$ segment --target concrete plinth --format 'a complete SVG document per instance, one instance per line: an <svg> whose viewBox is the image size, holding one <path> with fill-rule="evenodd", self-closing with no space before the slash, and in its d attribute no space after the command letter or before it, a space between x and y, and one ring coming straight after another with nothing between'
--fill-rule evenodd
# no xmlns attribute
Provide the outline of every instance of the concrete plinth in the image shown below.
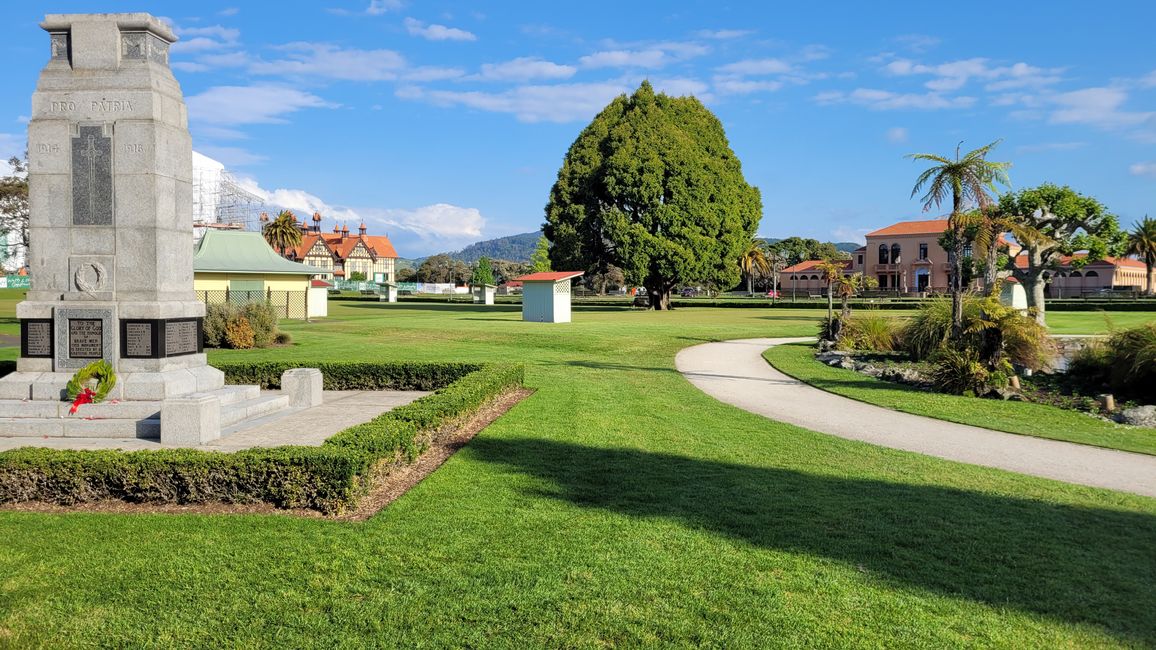
<svg viewBox="0 0 1156 650"><path fill-rule="evenodd" d="M160 438L162 444L183 445L201 445L221 437L221 405L218 397L211 395L194 395L166 399L162 404Z"/></svg>
<svg viewBox="0 0 1156 650"><path fill-rule="evenodd" d="M320 369L310 368L298 368L285 371L281 378L282 392L289 398L289 406L293 408L307 408L318 406L322 403L323 377Z"/></svg>

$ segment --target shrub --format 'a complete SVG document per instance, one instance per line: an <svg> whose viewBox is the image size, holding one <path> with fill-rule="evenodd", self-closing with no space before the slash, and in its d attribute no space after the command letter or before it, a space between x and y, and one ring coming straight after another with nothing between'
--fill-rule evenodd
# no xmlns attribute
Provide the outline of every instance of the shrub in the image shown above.
<svg viewBox="0 0 1156 650"><path fill-rule="evenodd" d="M274 339L274 343L277 345L288 345L292 343L292 336L288 332L278 331Z"/></svg>
<svg viewBox="0 0 1156 650"><path fill-rule="evenodd" d="M188 449L126 452L114 451L85 451L24 448L0 453L0 502L44 501L66 505L105 499L117 499L138 503L267 503L284 508L310 508L331 514L353 505L367 487L369 474L381 466L410 462L418 456L441 427L469 415L488 400L523 382L524 368L516 364L496 364L484 366L461 364L385 364L389 371L368 375L370 382L361 388L375 388L382 376L403 377L412 385L430 385L449 376L457 379L426 397L338 433L319 447L292 446L219 453ZM363 368L373 364L352 364Z"/></svg>
<svg viewBox="0 0 1156 650"><path fill-rule="evenodd" d="M845 321L839 347L846 349L890 352L898 348L902 323L895 318L868 311L854 315Z"/></svg>
<svg viewBox="0 0 1156 650"><path fill-rule="evenodd" d="M235 318L239 310L235 304L206 304L206 312L203 323L204 347L219 348L227 345L225 338L226 326L229 320Z"/></svg>
<svg viewBox="0 0 1156 650"><path fill-rule="evenodd" d="M243 315L237 314L226 322L224 339L227 347L234 349L250 349L254 347L254 333L247 318Z"/></svg>
<svg viewBox="0 0 1156 650"><path fill-rule="evenodd" d="M1031 314L1024 314L1013 308L1003 305L994 297L965 296L963 314L963 338L955 344L975 350L982 361L990 366L1006 356L1013 363L1035 370L1047 367L1055 355L1045 327L1038 324ZM950 342L951 334L951 303L941 298L928 301L903 329L901 336L903 348L917 361L933 357Z"/></svg>
<svg viewBox="0 0 1156 650"><path fill-rule="evenodd" d="M278 316L273 306L266 303L248 303L242 308L241 312L248 321L253 333L254 347L266 348L274 342L278 329Z"/></svg>
<svg viewBox="0 0 1156 650"><path fill-rule="evenodd" d="M986 393L990 373L985 365L981 363L975 350L946 345L934 356L930 376L937 391L954 394L975 396Z"/></svg>
<svg viewBox="0 0 1156 650"><path fill-rule="evenodd" d="M1069 364L1068 376L1093 391L1100 391L1106 386L1120 398L1136 400L1150 404L1156 404L1156 323L1147 323L1136 327L1114 332L1102 343L1092 343L1078 352Z"/></svg>
<svg viewBox="0 0 1156 650"><path fill-rule="evenodd" d="M945 345L951 334L951 304L948 299L936 298L928 301L906 325L901 334L903 348L916 360L923 360L928 358Z"/></svg>
<svg viewBox="0 0 1156 650"><path fill-rule="evenodd" d="M232 362L219 363L214 366L223 371L228 384L255 384L264 389L279 389L282 372L291 368L308 367L321 369L324 390L437 390L483 368L481 364L461 363L413 363L331 362L318 362L306 360L292 361Z"/></svg>

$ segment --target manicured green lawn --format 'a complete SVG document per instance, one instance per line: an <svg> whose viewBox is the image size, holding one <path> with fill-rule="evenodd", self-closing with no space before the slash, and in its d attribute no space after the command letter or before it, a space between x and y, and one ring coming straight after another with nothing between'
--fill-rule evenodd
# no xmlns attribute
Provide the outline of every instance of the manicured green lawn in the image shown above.
<svg viewBox="0 0 1156 650"><path fill-rule="evenodd" d="M815 360L813 344L792 344L773 347L763 353L767 361L784 373L827 391L872 404L908 413L1013 433L1156 455L1156 429L1126 427L1103 421L1078 412L1041 404L993 400L932 393L863 375L852 370L831 367Z"/></svg>
<svg viewBox="0 0 1156 650"><path fill-rule="evenodd" d="M686 309L668 313L582 308L571 325L521 323L516 308L455 305L331 303L331 320L287 325L297 343L286 349L211 354L221 358L519 360L528 362L528 383L537 390L405 496L370 521L360 524L278 517L0 513L0 646L302 647L425 646L524 647L674 646L1005 647L1141 646L1156 642L1156 500L938 460L813 433L725 406L693 388L672 367L677 350L704 341L751 337L813 335L816 312L743 309Z"/></svg>

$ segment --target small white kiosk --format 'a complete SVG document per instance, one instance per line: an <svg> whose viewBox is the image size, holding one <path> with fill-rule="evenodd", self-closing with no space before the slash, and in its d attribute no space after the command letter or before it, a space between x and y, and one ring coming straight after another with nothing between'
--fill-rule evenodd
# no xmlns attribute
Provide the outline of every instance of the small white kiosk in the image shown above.
<svg viewBox="0 0 1156 650"><path fill-rule="evenodd" d="M522 313L524 321L537 322L571 322L571 280L584 274L581 271L561 272L539 272L514 279L523 283L523 304Z"/></svg>
<svg viewBox="0 0 1156 650"><path fill-rule="evenodd" d="M383 302L396 303L398 300L398 290L396 284L382 281L377 283L381 288L379 295L379 301Z"/></svg>
<svg viewBox="0 0 1156 650"><path fill-rule="evenodd" d="M473 303L478 304L491 305L495 304L496 285L484 284L482 285L471 285L471 291L473 299Z"/></svg>

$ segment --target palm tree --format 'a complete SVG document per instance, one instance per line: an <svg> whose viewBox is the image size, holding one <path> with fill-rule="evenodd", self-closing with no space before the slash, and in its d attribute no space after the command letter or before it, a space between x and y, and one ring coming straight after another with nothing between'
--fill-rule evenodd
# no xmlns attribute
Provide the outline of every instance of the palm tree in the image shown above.
<svg viewBox="0 0 1156 650"><path fill-rule="evenodd" d="M1151 218L1146 215L1143 220L1134 224L1134 230L1128 234L1127 253L1136 255L1145 263L1147 272L1146 294L1150 296L1156 295L1156 218Z"/></svg>
<svg viewBox="0 0 1156 650"><path fill-rule="evenodd" d="M851 297L864 290L878 288L878 281L873 277L867 276L860 272L854 274L843 276L838 280L835 286L835 290L841 299L842 303L841 308L841 317L844 321L849 317L851 312L849 301Z"/></svg>
<svg viewBox="0 0 1156 650"><path fill-rule="evenodd" d="M748 295L753 296L753 279L756 274L766 275L772 270L767 254L766 244L762 240L752 237L745 247L739 258L740 271L746 276L747 280Z"/></svg>
<svg viewBox="0 0 1156 650"><path fill-rule="evenodd" d="M288 210L282 210L277 217L265 225L263 234L266 241L283 256L289 249L300 245L302 236L294 214Z"/></svg>
<svg viewBox="0 0 1156 650"><path fill-rule="evenodd" d="M780 250L773 246L767 246L766 251L766 257L772 278L772 286L771 288L774 292L772 302L779 297L780 272L788 266L788 259Z"/></svg>
<svg viewBox="0 0 1156 650"><path fill-rule="evenodd" d="M953 201L948 227L952 235L950 255L952 267L951 289L952 299L952 337L957 340L963 333L963 305L962 266L965 243L964 234L965 227L963 215L966 207L974 206L984 210L993 204L990 192L995 192L995 184L1010 185L1007 172L1012 163L987 161L986 156L1000 143L1000 139L961 156L959 143L954 160L934 154L918 153L906 156L912 160L929 162L934 164L919 175L911 193L912 198L927 189L920 200L924 202L923 209L927 212L933 205L939 207L950 195Z"/></svg>
<svg viewBox="0 0 1156 650"><path fill-rule="evenodd" d="M828 320L829 322L834 318L833 307L833 286L842 279L845 268L842 262L830 260L824 260L814 268L819 272L821 280L826 282L827 287L828 307Z"/></svg>

